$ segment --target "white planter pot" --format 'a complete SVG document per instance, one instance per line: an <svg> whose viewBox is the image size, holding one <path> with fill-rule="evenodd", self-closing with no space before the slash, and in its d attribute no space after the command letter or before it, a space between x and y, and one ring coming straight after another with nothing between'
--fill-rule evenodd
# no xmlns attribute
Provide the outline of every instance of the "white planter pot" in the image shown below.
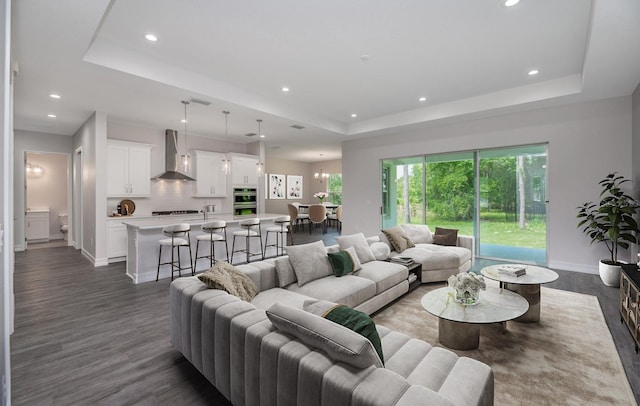
<svg viewBox="0 0 640 406"><path fill-rule="evenodd" d="M608 286L615 287L619 287L620 281L621 266L617 265L610 265L600 261L599 264L599 274L604 284Z"/></svg>

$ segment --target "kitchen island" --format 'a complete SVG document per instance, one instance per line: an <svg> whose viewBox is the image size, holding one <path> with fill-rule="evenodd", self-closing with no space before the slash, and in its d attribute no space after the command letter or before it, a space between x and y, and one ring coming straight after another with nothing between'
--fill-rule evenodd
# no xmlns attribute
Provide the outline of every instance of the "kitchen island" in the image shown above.
<svg viewBox="0 0 640 406"><path fill-rule="evenodd" d="M196 256L196 236L203 234L200 226L206 222L217 220L224 220L227 224L227 235L230 256L233 242L233 232L241 229L238 223L247 218L260 217L264 244L265 228L273 224L273 219L284 215L267 213L256 216L234 216L230 214L216 213L205 220L202 214L198 215L182 215L158 216L139 218L129 218L122 222L127 228L127 244L126 273L136 284L156 280L159 250L159 240L167 237L162 234L163 227L173 224L186 223L191 225L190 235L192 254L194 261ZM197 261L196 270L199 272L210 268L210 260L204 258ZM181 267L189 267L189 256L185 249L181 249ZM166 278L171 277L171 266L163 265L160 270L160 278ZM171 258L171 249L163 249L161 262L169 262ZM221 244L216 244L216 258L224 258L226 254ZM259 242L255 238L251 243L251 251L257 253L260 248ZM245 249L245 238L238 238L236 242L236 248ZM246 262L244 253L237 253L234 263ZM200 247L200 256L204 255L210 251L207 243L205 247ZM267 250L267 256L275 255L275 248L271 251ZM183 270L182 275L190 275L190 270ZM275 240L270 239L270 244Z"/></svg>

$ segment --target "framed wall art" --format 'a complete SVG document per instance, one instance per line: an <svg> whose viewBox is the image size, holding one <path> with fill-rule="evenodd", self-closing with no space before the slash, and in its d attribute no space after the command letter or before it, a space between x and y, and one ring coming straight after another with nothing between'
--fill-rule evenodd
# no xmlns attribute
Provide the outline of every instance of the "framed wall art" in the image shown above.
<svg viewBox="0 0 640 406"><path fill-rule="evenodd" d="M302 199L303 195L303 176L295 175L287 175L287 199Z"/></svg>
<svg viewBox="0 0 640 406"><path fill-rule="evenodd" d="M269 199L285 199L285 175L275 174L269 174L269 194L268 192Z"/></svg>

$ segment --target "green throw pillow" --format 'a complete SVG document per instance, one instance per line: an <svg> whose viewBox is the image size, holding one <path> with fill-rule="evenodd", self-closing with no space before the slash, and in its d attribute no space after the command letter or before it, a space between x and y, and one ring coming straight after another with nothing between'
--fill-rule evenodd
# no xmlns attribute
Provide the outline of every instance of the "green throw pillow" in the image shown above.
<svg viewBox="0 0 640 406"><path fill-rule="evenodd" d="M350 329L366 338L371 342L383 365L384 365L384 361L381 341L374 322L367 314L344 305L337 305L323 316L323 317L327 319Z"/></svg>
<svg viewBox="0 0 640 406"><path fill-rule="evenodd" d="M336 253L327 253L328 257L335 276L340 277L350 273L354 272L354 262L351 256L348 252L344 251L340 251Z"/></svg>

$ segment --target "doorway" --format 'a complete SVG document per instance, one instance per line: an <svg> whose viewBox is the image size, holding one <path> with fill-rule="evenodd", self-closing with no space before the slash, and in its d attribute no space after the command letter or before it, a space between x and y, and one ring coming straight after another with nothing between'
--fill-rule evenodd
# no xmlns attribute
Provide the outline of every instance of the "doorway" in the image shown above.
<svg viewBox="0 0 640 406"><path fill-rule="evenodd" d="M61 153L50 153L26 151L25 156L25 232L26 248L31 249L55 247L63 247L69 245L68 236L68 216L70 212L69 163L69 155Z"/></svg>

